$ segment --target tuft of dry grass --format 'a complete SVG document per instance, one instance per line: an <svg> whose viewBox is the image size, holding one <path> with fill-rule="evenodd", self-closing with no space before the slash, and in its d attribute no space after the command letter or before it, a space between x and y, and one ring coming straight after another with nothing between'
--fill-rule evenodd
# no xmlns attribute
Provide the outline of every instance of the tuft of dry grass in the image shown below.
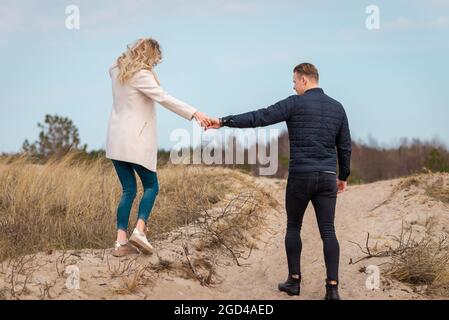
<svg viewBox="0 0 449 320"><path fill-rule="evenodd" d="M120 289L115 290L115 293L123 295L137 293L142 286L148 286L154 281L153 276L150 271L151 269L150 265L146 264L142 265L138 264L131 264L129 268L126 272L126 274L122 275L122 281L123 283Z"/></svg>
<svg viewBox="0 0 449 320"><path fill-rule="evenodd" d="M446 236L444 235L437 239L431 236L427 233L419 240L412 239L411 230L408 237L401 237L397 239L397 247L394 254L391 255L392 259L388 264L388 268L386 271L386 275L393 279L416 286L425 286L427 293L439 293L447 296L449 293L449 242Z"/></svg>
<svg viewBox="0 0 449 320"><path fill-rule="evenodd" d="M438 237L433 236L428 232L421 234L418 238L414 236L412 226L406 229L403 224L401 232L399 236L392 236L393 244L383 251L379 251L369 246L369 232L366 241L365 248L356 243L365 255L365 256L354 262L349 263L354 264L366 259L384 257L390 257L389 261L384 263L386 266L384 275L388 278L396 280L414 286L417 291L422 291L428 294L439 294L445 296L449 296L449 239L445 233Z"/></svg>
<svg viewBox="0 0 449 320"><path fill-rule="evenodd" d="M50 159L46 164L34 164L28 157L0 158L0 245L0 261L11 258L40 251L95 248L110 248L115 238L116 218L117 206L121 196L121 186L111 161L102 157L92 160L82 160L77 153L73 152L61 159ZM186 166L169 166L158 171L160 191L148 223L148 236L156 237L196 219L201 211L210 208L225 195L229 188L229 181L223 178L222 171L202 167ZM130 229L134 225L139 202L143 192L140 180L136 174L138 189L137 196L133 204L130 222Z"/></svg>
<svg viewBox="0 0 449 320"><path fill-rule="evenodd" d="M448 182L443 179L443 177L440 177L437 179L432 183L428 185L427 185L425 190L426 194L427 195L439 201L441 201L447 204L449 204L449 186Z"/></svg>
<svg viewBox="0 0 449 320"><path fill-rule="evenodd" d="M416 186L415 187L419 186L421 182L419 176L420 175L414 175L403 179L396 185L394 187L392 191L392 193L393 195L399 192L400 191L404 190L408 191L412 186Z"/></svg>
<svg viewBox="0 0 449 320"><path fill-rule="evenodd" d="M31 256L23 256L12 259L8 262L8 267L10 271L7 278L9 283L10 293L11 298L19 301L22 295L27 295L30 291L28 285L32 278L34 273L40 266L36 262L35 256L33 255Z"/></svg>

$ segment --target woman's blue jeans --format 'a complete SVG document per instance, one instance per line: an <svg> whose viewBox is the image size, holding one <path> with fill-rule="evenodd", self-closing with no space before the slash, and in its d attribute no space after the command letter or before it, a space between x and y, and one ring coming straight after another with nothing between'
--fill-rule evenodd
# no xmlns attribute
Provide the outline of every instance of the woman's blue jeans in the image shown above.
<svg viewBox="0 0 449 320"><path fill-rule="evenodd" d="M143 186L144 193L139 205L138 214L138 219L142 219L146 223L149 217L159 190L157 175L156 173L138 164L116 160L112 160L114 166L121 184L123 192L117 210L117 228L126 231L128 230L129 218L132 205L137 193L137 188L134 170L136 171L139 176Z"/></svg>

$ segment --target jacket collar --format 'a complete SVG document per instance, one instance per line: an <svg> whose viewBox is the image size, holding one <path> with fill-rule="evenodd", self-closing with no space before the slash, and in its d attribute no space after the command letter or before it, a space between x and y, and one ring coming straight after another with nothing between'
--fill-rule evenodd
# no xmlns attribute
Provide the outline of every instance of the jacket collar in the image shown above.
<svg viewBox="0 0 449 320"><path fill-rule="evenodd" d="M314 92L319 93L324 93L324 90L322 88L318 87L316 88L309 89L304 92L304 94L306 93L310 93Z"/></svg>

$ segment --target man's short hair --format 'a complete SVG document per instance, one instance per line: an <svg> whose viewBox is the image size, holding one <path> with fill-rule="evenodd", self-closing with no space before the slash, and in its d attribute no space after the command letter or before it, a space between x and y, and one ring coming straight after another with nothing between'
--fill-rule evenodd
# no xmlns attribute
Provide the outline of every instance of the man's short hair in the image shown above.
<svg viewBox="0 0 449 320"><path fill-rule="evenodd" d="M319 80L319 75L318 70L313 64L309 63L301 63L294 68L294 72L298 74L299 75L304 75L310 78L313 78L317 83Z"/></svg>

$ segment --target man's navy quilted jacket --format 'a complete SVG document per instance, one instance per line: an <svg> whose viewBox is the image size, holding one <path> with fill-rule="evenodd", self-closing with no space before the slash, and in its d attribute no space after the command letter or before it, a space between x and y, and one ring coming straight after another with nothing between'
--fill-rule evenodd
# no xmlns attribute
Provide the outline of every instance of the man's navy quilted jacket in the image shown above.
<svg viewBox="0 0 449 320"><path fill-rule="evenodd" d="M347 180L350 173L351 139L347 116L343 106L337 101L326 95L320 87L307 90L303 95L293 95L266 108L237 115L232 115L222 118L223 126L242 128L261 127L281 122L286 121L288 129L290 149L289 173L297 173L320 171L331 171L336 172L338 154L339 174L339 180Z"/></svg>

